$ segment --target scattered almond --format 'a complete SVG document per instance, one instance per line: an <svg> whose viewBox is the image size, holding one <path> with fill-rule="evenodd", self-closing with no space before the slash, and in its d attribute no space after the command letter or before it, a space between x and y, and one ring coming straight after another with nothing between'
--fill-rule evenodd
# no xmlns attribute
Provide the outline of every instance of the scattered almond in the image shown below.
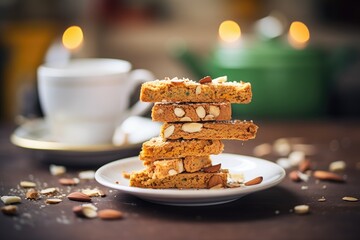
<svg viewBox="0 0 360 240"><path fill-rule="evenodd" d="M54 165L53 164L49 166L50 173L54 176L58 176L63 174L66 173L66 168L64 166Z"/></svg>
<svg viewBox="0 0 360 240"><path fill-rule="evenodd" d="M7 205L2 207L1 208L1 212L2 212L7 215L16 215L18 212L18 207L15 205Z"/></svg>
<svg viewBox="0 0 360 240"><path fill-rule="evenodd" d="M215 186L221 184L223 184L223 180L221 176L218 175L214 175L209 179L208 184L208 188L210 189Z"/></svg>
<svg viewBox="0 0 360 240"><path fill-rule="evenodd" d="M202 170L206 173L214 173L219 171L221 167L221 164L220 163L218 164L207 167L206 167Z"/></svg>
<svg viewBox="0 0 360 240"><path fill-rule="evenodd" d="M70 200L84 202L90 202L91 200L91 198L87 195L81 192L73 192L71 193L66 197Z"/></svg>
<svg viewBox="0 0 360 240"><path fill-rule="evenodd" d="M98 217L104 220L109 220L122 219L123 217L123 213L121 211L112 209L105 209L98 211Z"/></svg>
<svg viewBox="0 0 360 240"><path fill-rule="evenodd" d="M212 78L209 76L205 76L207 77L204 77L198 81L200 82L198 83L202 84L211 83L212 82Z"/></svg>
<svg viewBox="0 0 360 240"><path fill-rule="evenodd" d="M358 200L358 198L347 196L346 196L342 198L342 200L350 202L357 202Z"/></svg>
<svg viewBox="0 0 360 240"><path fill-rule="evenodd" d="M39 192L42 194L47 195L54 195L59 192L59 189L54 187L52 187L50 188L43 189Z"/></svg>
<svg viewBox="0 0 360 240"><path fill-rule="evenodd" d="M329 166L329 170L332 172L340 172L344 171L346 167L346 163L343 161L336 161L332 162Z"/></svg>
<svg viewBox="0 0 360 240"><path fill-rule="evenodd" d="M39 199L39 192L35 189L29 189L26 193L26 197L25 197L26 199L35 200Z"/></svg>
<svg viewBox="0 0 360 240"><path fill-rule="evenodd" d="M260 177L257 177L244 183L245 186L250 186L259 184L263 181L263 177L262 176L258 176Z"/></svg>
<svg viewBox="0 0 360 240"><path fill-rule="evenodd" d="M36 183L29 181L21 181L20 184L21 187L26 188L32 188L36 187Z"/></svg>
<svg viewBox="0 0 360 240"><path fill-rule="evenodd" d="M4 204L8 204L19 203L21 202L21 198L17 196L2 196L1 199L2 200Z"/></svg>
<svg viewBox="0 0 360 240"><path fill-rule="evenodd" d="M61 185L65 185L67 186L72 185L76 185L81 181L77 178L61 178L58 180Z"/></svg>
<svg viewBox="0 0 360 240"><path fill-rule="evenodd" d="M324 196L323 196L316 201L320 202L325 202L326 200Z"/></svg>
<svg viewBox="0 0 360 240"><path fill-rule="evenodd" d="M90 197L104 197L107 195L101 190L96 188L92 189L86 188L88 189L82 189L81 192Z"/></svg>
<svg viewBox="0 0 360 240"><path fill-rule="evenodd" d="M331 172L318 170L313 173L314 177L320 180L334 181L337 182L343 182L345 181L343 177L337 174Z"/></svg>
<svg viewBox="0 0 360 240"><path fill-rule="evenodd" d="M93 218L97 217L98 213L97 214L97 209L94 205L90 204L82 204L84 205L75 206L73 207L73 211L77 216L87 218Z"/></svg>
<svg viewBox="0 0 360 240"><path fill-rule="evenodd" d="M236 182L232 181L233 182L228 182L227 185L228 188L236 188L241 186L240 182Z"/></svg>
<svg viewBox="0 0 360 240"><path fill-rule="evenodd" d="M311 163L309 159L305 159L301 161L298 167L299 171L303 173L304 172L311 169Z"/></svg>
<svg viewBox="0 0 360 240"><path fill-rule="evenodd" d="M95 178L95 171L91 170L85 170L87 171L83 171L79 172L79 178L85 180L91 180Z"/></svg>
<svg viewBox="0 0 360 240"><path fill-rule="evenodd" d="M308 213L310 208L309 207L308 205L298 205L294 207L294 212L297 214L306 214Z"/></svg>
<svg viewBox="0 0 360 240"><path fill-rule="evenodd" d="M299 182L301 180L300 178L297 170L294 170L290 172L289 175L288 175L291 180L295 182Z"/></svg>
<svg viewBox="0 0 360 240"><path fill-rule="evenodd" d="M48 198L50 199L46 199L45 202L47 204L57 204L63 201L61 200L63 199L53 198Z"/></svg>

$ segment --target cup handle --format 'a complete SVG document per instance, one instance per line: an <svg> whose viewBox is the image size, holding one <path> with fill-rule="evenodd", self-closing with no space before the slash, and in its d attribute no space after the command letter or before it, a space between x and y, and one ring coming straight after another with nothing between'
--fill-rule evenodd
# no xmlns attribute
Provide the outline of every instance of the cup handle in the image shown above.
<svg viewBox="0 0 360 240"><path fill-rule="evenodd" d="M132 85L129 89L134 90L138 85L148 81L151 81L155 79L153 73L145 69L137 69L130 72L129 77L131 80ZM132 107L127 110L127 114L124 114L128 117L132 116L141 115L145 113L152 105L152 103L137 101Z"/></svg>

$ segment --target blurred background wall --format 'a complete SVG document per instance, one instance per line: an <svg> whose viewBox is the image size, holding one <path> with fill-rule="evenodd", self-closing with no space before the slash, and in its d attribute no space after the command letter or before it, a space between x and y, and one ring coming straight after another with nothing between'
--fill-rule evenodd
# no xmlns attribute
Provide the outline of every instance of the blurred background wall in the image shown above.
<svg viewBox="0 0 360 240"><path fill-rule="evenodd" d="M255 23L275 11L280 15L285 27L295 20L305 22L311 33L310 44L326 50L328 60L335 65L327 69L331 83L326 108L322 117L331 118L358 118L360 114L360 62L359 58L360 42L360 19L356 1L344 0L305 0L301 1L291 0L184 0L180 1L172 0L36 0L29 1L10 0L1 0L0 8L0 118L11 122L17 116L36 117L40 114L34 91L36 84L36 68L43 62L50 47L59 41L63 32L68 26L77 25L81 27L84 33L84 42L81 48L71 53L73 57L107 57L125 59L131 61L134 68L146 68L154 72L157 78L170 77L181 77L198 78L196 74L185 66L173 53L177 47L186 45L203 59L208 58L211 51L218 42L218 29L221 22L228 19L236 21L244 34L253 34Z"/></svg>

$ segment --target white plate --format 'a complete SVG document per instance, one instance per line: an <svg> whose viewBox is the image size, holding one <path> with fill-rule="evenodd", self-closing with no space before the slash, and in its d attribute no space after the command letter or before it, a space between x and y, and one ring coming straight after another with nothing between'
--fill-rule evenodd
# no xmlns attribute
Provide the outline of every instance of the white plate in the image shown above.
<svg viewBox="0 0 360 240"><path fill-rule="evenodd" d="M142 117L130 117L120 126L117 132L122 132L126 133L126 141L121 143L98 145L70 145L55 141L51 135L50 131L44 119L40 119L32 120L18 127L11 136L11 142L16 146L30 150L38 157L55 163L70 164L76 164L98 165L99 163L103 164L120 158L137 155L143 142L159 134L160 124L152 121L151 119ZM115 136L116 140L123 136Z"/></svg>
<svg viewBox="0 0 360 240"><path fill-rule="evenodd" d="M248 194L269 188L281 182L285 175L284 169L272 162L257 158L247 156L231 154L222 154L213 156L212 157L213 164L222 163L222 168L229 169L231 174L243 174L245 181L252 179L259 176L263 176L263 180L261 184L246 187L219 189L181 189L147 189L128 186L130 181L122 176L123 171L130 172L140 170L144 168L141 161L137 157L133 157L119 160L109 163L103 166L96 171L95 178L100 184L111 188L120 190L124 192L152 202L169 205L191 206L212 205L224 203L236 200Z"/></svg>

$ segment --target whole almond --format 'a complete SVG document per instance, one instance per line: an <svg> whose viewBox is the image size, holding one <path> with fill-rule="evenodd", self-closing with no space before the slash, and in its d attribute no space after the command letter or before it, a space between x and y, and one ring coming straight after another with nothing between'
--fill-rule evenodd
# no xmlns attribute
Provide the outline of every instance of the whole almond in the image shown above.
<svg viewBox="0 0 360 240"><path fill-rule="evenodd" d="M259 184L263 181L263 177L262 176L258 176L260 177L257 177L248 181L243 184L246 186L250 186Z"/></svg>
<svg viewBox="0 0 360 240"><path fill-rule="evenodd" d="M123 218L123 213L121 211L112 209L105 209L98 211L98 217L104 220L112 220L119 219Z"/></svg>
<svg viewBox="0 0 360 240"><path fill-rule="evenodd" d="M191 122L193 123L184 123L182 126L182 130L185 132L189 133L200 132L203 126L203 124L199 123Z"/></svg>
<svg viewBox="0 0 360 240"><path fill-rule="evenodd" d="M61 178L58 180L61 185L67 185L65 186L73 185L77 185L79 183L79 179L77 178Z"/></svg>
<svg viewBox="0 0 360 240"><path fill-rule="evenodd" d="M79 192L73 192L71 193L66 197L70 200L84 202L90 202L91 200L91 198L87 195L83 193Z"/></svg>
<svg viewBox="0 0 360 240"><path fill-rule="evenodd" d="M199 118L201 118L201 119L205 117L206 116L206 112L204 108L205 107L200 106L196 108L196 112Z"/></svg>
<svg viewBox="0 0 360 240"><path fill-rule="evenodd" d="M1 212L2 212L7 215L16 215L18 211L18 207L14 205L7 205L2 207L1 208Z"/></svg>
<svg viewBox="0 0 360 240"><path fill-rule="evenodd" d="M342 200L350 202L357 202L358 200L358 198L347 196L346 196L342 198Z"/></svg>
<svg viewBox="0 0 360 240"><path fill-rule="evenodd" d="M200 82L198 83L202 84L211 83L212 82L212 78L209 76L205 76L207 77L204 77L198 81Z"/></svg>
<svg viewBox="0 0 360 240"><path fill-rule="evenodd" d="M203 171L206 173L214 173L219 171L221 167L221 163L214 165L204 168Z"/></svg>
<svg viewBox="0 0 360 240"><path fill-rule="evenodd" d="M292 181L297 182L299 182L301 179L300 178L297 170L294 170L289 173L289 177Z"/></svg>
<svg viewBox="0 0 360 240"><path fill-rule="evenodd" d="M309 159L305 159L301 161L298 167L298 168L300 172L304 172L311 169L311 163Z"/></svg>
<svg viewBox="0 0 360 240"><path fill-rule="evenodd" d="M220 184L223 185L223 180L221 176L217 175L214 175L209 179L208 184L208 188L211 189L211 188Z"/></svg>
<svg viewBox="0 0 360 240"><path fill-rule="evenodd" d="M164 131L164 138L166 138L170 137L173 133L175 129L175 126L173 125L171 125L167 127Z"/></svg>
<svg viewBox="0 0 360 240"><path fill-rule="evenodd" d="M337 174L331 172L318 170L313 173L314 177L320 180L334 181L337 182L343 182L345 181L343 177Z"/></svg>

